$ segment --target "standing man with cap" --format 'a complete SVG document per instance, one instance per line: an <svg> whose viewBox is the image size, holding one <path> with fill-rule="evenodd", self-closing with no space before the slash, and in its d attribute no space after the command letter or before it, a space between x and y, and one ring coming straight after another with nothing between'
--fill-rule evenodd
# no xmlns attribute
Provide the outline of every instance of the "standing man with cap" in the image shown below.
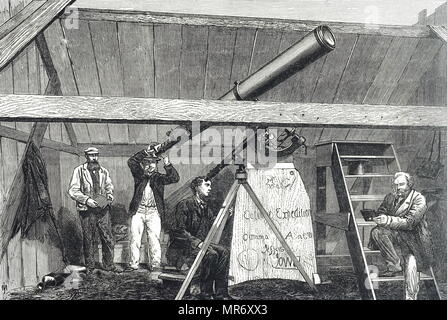
<svg viewBox="0 0 447 320"><path fill-rule="evenodd" d="M108 170L101 166L98 161L99 153L97 148L93 147L89 147L84 151L87 162L75 168L70 183L68 192L71 198L76 201L76 206L80 216L83 235L83 248L85 264L89 271L93 270L95 266L94 255L96 250L94 243L96 232L98 230L102 246L103 266L104 270L111 271L118 271L114 264L114 240L111 228L110 214L109 211L110 203L114 200L113 193L113 185Z"/></svg>
<svg viewBox="0 0 447 320"><path fill-rule="evenodd" d="M131 257L130 268L136 271L139 267L141 240L144 228L145 226L148 238L148 249L151 263L150 268L152 272L160 268L161 258L161 250L160 239L162 222L164 222L165 216L164 193L164 186L170 184L180 181L178 173L169 160L168 156L162 152L158 157L156 150L160 145L155 142L151 142L147 148L140 151L129 158L128 164L134 179L134 193L130 204L129 213L131 216L131 240L130 245ZM157 162L163 158L166 174L159 173L157 169Z"/></svg>

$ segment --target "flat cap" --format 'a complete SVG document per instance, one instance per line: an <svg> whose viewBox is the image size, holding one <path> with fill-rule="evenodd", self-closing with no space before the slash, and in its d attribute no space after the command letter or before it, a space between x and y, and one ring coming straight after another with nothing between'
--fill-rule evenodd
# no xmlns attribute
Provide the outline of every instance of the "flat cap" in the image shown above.
<svg viewBox="0 0 447 320"><path fill-rule="evenodd" d="M85 154L98 154L99 152L97 148L93 147L90 147L86 149L84 151Z"/></svg>

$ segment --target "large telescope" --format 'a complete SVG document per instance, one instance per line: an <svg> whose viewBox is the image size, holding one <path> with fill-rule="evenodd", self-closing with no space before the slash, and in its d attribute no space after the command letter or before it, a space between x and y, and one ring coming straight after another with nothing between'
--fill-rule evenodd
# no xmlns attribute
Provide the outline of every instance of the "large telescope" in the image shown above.
<svg viewBox="0 0 447 320"><path fill-rule="evenodd" d="M317 59L323 56L335 48L336 39L328 26L319 26L309 33L278 56L241 82L236 83L234 88L222 96L219 100L252 100L262 93L285 80ZM201 175L206 175L210 180L220 173L222 169L226 167L237 154L246 148L250 139L255 136L248 137L250 138L245 137L240 145L235 147L230 154L217 165L210 164L202 170ZM172 211L177 203L184 198L190 193L189 181L168 196L166 200L166 211ZM178 137L177 141L173 140L163 143L164 147L161 147L160 152L164 151L180 141L182 137ZM215 240L218 244L223 227L217 232ZM202 131L211 126L203 123L199 131ZM299 146L301 142L298 136L296 146ZM190 134L188 139L192 139L192 134ZM223 221L222 226L226 225ZM169 218L174 215L168 215Z"/></svg>
<svg viewBox="0 0 447 320"><path fill-rule="evenodd" d="M305 67L334 49L335 49L336 39L334 35L328 26L322 25L316 28L286 50L241 82L236 81L234 87L218 99L221 100L253 100L262 93L272 88ZM157 153L165 152L177 143L181 141L181 135L177 137L172 137L167 141L158 146L154 151ZM200 133L211 126L210 125L201 124ZM192 133L191 132L188 139L192 139Z"/></svg>
<svg viewBox="0 0 447 320"><path fill-rule="evenodd" d="M254 100L256 97L285 80L295 73L335 48L335 37L328 26L318 26L317 28L272 60L242 82L235 82L235 86L218 100ZM219 243L227 220L229 216L227 210L231 203L234 196L234 183L229 192L229 196L224 201L213 225L204 242L205 247L196 258L181 288L176 297L177 300L181 299L205 253L204 252L210 242ZM167 198L167 210L174 208L168 208L169 204L177 204L184 194L190 187L188 182ZM245 137L240 145L232 149L231 158L235 157L238 153L246 148L250 140L255 139L255 134L251 134L249 137ZM207 178L211 179L217 175L220 171L231 162L224 159L207 173ZM302 269L298 261L296 266L309 284L314 288L313 284ZM294 145L298 146L300 142L298 136L295 136L296 140ZM203 125L200 130L205 130L210 125ZM291 257L297 259L289 248ZM273 230L277 230L272 221L273 226ZM217 225L215 221L219 221Z"/></svg>
<svg viewBox="0 0 447 320"><path fill-rule="evenodd" d="M253 99L258 95L279 83L285 80L317 59L323 56L335 48L336 39L329 27L325 26L319 26L313 30L278 56L266 64L256 72L237 84L234 88L222 96L219 100L234 100ZM247 147L248 143L247 136L240 145L233 149L231 154L216 165L210 165L206 167L200 175L205 175L210 179L218 175L221 170L227 166L236 155ZM178 201L187 196L190 192L189 183L187 182L166 198L167 207L176 205ZM158 147L156 152L164 152L180 141L185 142L181 136L173 138L171 135L169 140ZM211 126L203 123L199 131L202 131ZM297 137L296 146L302 145L302 141ZM191 132L188 137L190 140L193 136ZM293 145L289 150L294 150ZM167 210L173 210L173 208L167 208Z"/></svg>
<svg viewBox="0 0 447 320"><path fill-rule="evenodd" d="M236 82L234 88L222 96L219 100L253 100L258 96L291 76L335 48L336 39L329 27L323 25L316 28L299 41L290 47L246 79L240 82Z"/></svg>

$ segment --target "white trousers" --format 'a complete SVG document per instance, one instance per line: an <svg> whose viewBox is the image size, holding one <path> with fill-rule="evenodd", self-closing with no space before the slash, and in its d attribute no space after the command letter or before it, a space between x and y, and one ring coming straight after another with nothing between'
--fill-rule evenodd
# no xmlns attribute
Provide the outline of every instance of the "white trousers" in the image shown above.
<svg viewBox="0 0 447 320"><path fill-rule="evenodd" d="M131 239L130 243L131 259L131 266L138 266L140 258L140 250L142 237L144 230L144 226L146 229L148 240L148 250L151 267L159 267L161 260L161 247L160 243L161 225L160 217L157 209L140 206L131 221Z"/></svg>
<svg viewBox="0 0 447 320"><path fill-rule="evenodd" d="M411 254L404 258L406 260L404 273L405 279L405 296L406 300L417 300L417 296L419 291L419 273L417 270L416 258Z"/></svg>

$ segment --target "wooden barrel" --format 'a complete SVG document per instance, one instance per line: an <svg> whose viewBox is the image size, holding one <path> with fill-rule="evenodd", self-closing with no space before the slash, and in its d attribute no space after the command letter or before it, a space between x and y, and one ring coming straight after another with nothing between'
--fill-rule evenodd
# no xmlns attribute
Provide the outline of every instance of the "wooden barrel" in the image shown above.
<svg viewBox="0 0 447 320"><path fill-rule="evenodd" d="M301 263L311 279L316 272L315 250L309 197L299 173L294 167L292 163L281 163L270 169L256 169L250 166L247 167L248 176L247 180L274 222ZM235 203L234 221L230 265L230 285L257 279L290 279L304 281L298 269L293 266L293 262L284 249L243 187L240 186Z"/></svg>

